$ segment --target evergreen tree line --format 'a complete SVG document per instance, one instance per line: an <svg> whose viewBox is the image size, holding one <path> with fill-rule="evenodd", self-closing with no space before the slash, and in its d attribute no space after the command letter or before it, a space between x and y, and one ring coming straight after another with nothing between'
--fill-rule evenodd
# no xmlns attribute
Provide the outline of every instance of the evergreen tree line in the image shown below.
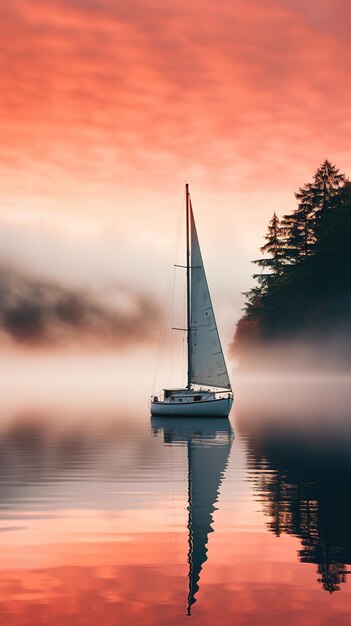
<svg viewBox="0 0 351 626"><path fill-rule="evenodd" d="M339 334L351 335L351 182L332 164L326 159L315 173L312 182L303 185L295 195L298 204L294 211L279 218L275 212L269 223L264 245L260 249L264 256L252 262L262 270L254 275L257 284L246 294L245 313L238 323L234 340L234 351L240 354L241 350L259 343L295 337L309 337L314 339Z"/></svg>

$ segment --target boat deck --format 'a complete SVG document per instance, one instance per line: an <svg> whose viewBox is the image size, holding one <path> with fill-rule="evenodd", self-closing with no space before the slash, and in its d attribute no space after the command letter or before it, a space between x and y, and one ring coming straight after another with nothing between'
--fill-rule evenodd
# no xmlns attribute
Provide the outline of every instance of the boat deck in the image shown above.
<svg viewBox="0 0 351 626"><path fill-rule="evenodd" d="M191 416L224 417L228 417L233 401L233 394L229 391L225 391L217 393L209 390L202 390L175 389L171 390L164 390L163 395L151 397L151 414L156 415Z"/></svg>

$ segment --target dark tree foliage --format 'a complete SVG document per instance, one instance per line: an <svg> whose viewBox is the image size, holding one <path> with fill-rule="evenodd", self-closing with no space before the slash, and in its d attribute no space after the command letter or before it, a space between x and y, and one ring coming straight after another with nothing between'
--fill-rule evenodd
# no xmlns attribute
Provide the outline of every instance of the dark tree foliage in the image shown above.
<svg viewBox="0 0 351 626"><path fill-rule="evenodd" d="M314 338L326 337L330 334L347 333L351 337L351 184L327 159L315 173L312 183L306 184L295 194L299 205L295 211L279 220L275 213L269 223L264 245L260 250L270 256L253 262L265 270L261 275L256 275L259 284L246 294L247 298L244 317L239 322L234 340L234 347L245 348L247 334L251 345L256 341L270 341L299 335Z"/></svg>
<svg viewBox="0 0 351 626"><path fill-rule="evenodd" d="M260 274L255 274L254 276L262 287L266 287L268 288L273 278L281 272L285 259L285 252L281 224L275 212L268 225L268 230L265 236L266 243L259 249L263 254L267 253L271 256L256 260L252 262L267 271Z"/></svg>
<svg viewBox="0 0 351 626"><path fill-rule="evenodd" d="M339 194L346 181L345 176L333 165L326 159L323 164L319 167L313 177L313 181L302 186L295 195L299 205L292 214L285 215L282 220L281 229L285 239L285 246L286 258L293 263L308 256L312 255L319 235L320 230L332 211L337 206Z"/></svg>
<svg viewBox="0 0 351 626"><path fill-rule="evenodd" d="M345 176L339 172L339 170L326 159L323 164L319 167L313 177L312 183L305 184L295 195L298 202L298 207L294 214L301 220L300 228L303 235L302 256L306 256L312 253L318 238L320 230L328 219L331 213L337 205L340 192L346 181Z"/></svg>
<svg viewBox="0 0 351 626"><path fill-rule="evenodd" d="M281 226L285 244L285 257L287 262L294 263L308 256L312 253L316 239L315 235L314 218L309 206L306 201L302 201L293 214L284 215Z"/></svg>
<svg viewBox="0 0 351 626"><path fill-rule="evenodd" d="M341 190L344 186L346 182L345 176L339 172L339 170L326 159L323 164L318 168L314 176L307 195L310 203L312 207L316 225L325 218L328 218L329 214L335 209L338 203L338 198ZM295 196L299 199L298 195Z"/></svg>
<svg viewBox="0 0 351 626"><path fill-rule="evenodd" d="M268 289L271 282L280 272L285 261L284 259L285 255L282 230L279 219L275 212L269 223L267 233L264 238L266 242L260 249L261 252L270 254L269 258L264 258L252 261L264 270L259 274L254 274L254 278L257 279L258 286L254 286L251 290L245 293L246 299L245 307L246 313L250 314L255 313L256 308L260 306L260 302L263 294Z"/></svg>

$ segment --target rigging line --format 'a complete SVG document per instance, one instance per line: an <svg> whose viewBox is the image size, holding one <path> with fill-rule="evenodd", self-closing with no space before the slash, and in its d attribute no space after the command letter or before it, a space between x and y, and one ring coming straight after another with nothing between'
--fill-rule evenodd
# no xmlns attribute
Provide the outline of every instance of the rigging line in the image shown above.
<svg viewBox="0 0 351 626"><path fill-rule="evenodd" d="M170 302L172 291L172 277L171 273L172 271L172 267L170 263L167 280L167 285L164 302L162 321L160 328L159 340L157 360L157 366L155 374L155 378L157 377L159 369L161 364L162 358L162 348L164 344L167 332L167 328L170 308Z"/></svg>
<svg viewBox="0 0 351 626"><path fill-rule="evenodd" d="M168 316L169 302L169 289L167 286L167 290L164 303L164 310L160 326L158 346L155 370L153 387L155 391L155 386L161 364L162 360L162 347L164 343L166 322Z"/></svg>
<svg viewBox="0 0 351 626"><path fill-rule="evenodd" d="M169 293L170 273L170 267L169 269L167 279L166 289L164 294L164 298L159 333L157 349L157 353L153 385L153 391L155 391L155 385L160 365L161 357L161 347L163 342L164 334L165 322L167 314L168 306Z"/></svg>
<svg viewBox="0 0 351 626"><path fill-rule="evenodd" d="M182 225L182 220L184 201L184 193L183 191L182 199L178 210L178 214L172 248L171 257L169 261L167 274L166 277L166 287L164 293L161 320L156 352L155 366L153 384L153 392L154 392L158 376L162 361L164 342L167 332L167 323L169 312L169 308L171 292L171 274L180 240Z"/></svg>
<svg viewBox="0 0 351 626"><path fill-rule="evenodd" d="M182 344L183 348L182 361L182 377L181 381L183 385L183 380L184 382L184 387L186 383L186 374L187 362L186 364L187 355L185 352L185 340L186 338L183 334L183 340ZM183 288L183 292L182 315L182 326L184 327L186 323L186 304L187 290L187 286L186 281L184 281Z"/></svg>
<svg viewBox="0 0 351 626"><path fill-rule="evenodd" d="M155 385L159 370L161 365L162 357L162 347L164 343L169 312L169 304L171 293L171 263L169 267L167 279L167 286L165 292L163 310L162 319L160 327L158 346L156 364L154 378L153 388L155 389Z"/></svg>
<svg viewBox="0 0 351 626"><path fill-rule="evenodd" d="M171 328L173 328L174 312L175 287L175 271L174 269L173 274L172 290L171 307ZM171 379L171 387L172 385L173 361L173 336L171 333L170 342L170 353L171 359L170 357L171 375L170 373Z"/></svg>
<svg viewBox="0 0 351 626"><path fill-rule="evenodd" d="M181 226L181 220L179 214L178 226L176 231L176 235L173 242L173 248L169 266L167 292L166 307L165 307L163 323L161 338L159 348L158 373L162 363L162 358L164 355L164 350L169 342L167 340L168 331L169 323L169 319L171 314L172 302L172 297L174 289L174 273L173 260L175 259L177 248L179 245Z"/></svg>
<svg viewBox="0 0 351 626"><path fill-rule="evenodd" d="M182 371L183 373L181 381L183 387L185 387L185 379L186 365L186 361L185 342L185 337L183 337L182 346Z"/></svg>
<svg viewBox="0 0 351 626"><path fill-rule="evenodd" d="M182 349L182 343L181 343L178 349L178 351L174 362L173 367L171 372L167 383L167 387L172 385L172 378L174 371L179 359Z"/></svg>

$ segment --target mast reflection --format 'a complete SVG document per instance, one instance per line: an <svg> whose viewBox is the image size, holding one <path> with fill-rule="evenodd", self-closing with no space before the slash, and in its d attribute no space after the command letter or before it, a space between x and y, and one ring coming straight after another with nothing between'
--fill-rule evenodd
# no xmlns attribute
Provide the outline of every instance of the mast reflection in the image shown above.
<svg viewBox="0 0 351 626"><path fill-rule="evenodd" d="M189 582L187 604L187 614L191 616L191 609L196 600L195 596L199 590L200 576L203 565L207 559L209 533L214 532L212 526L214 513L219 494L219 489L222 483L229 458L233 437L233 430L228 419L210 418L203 419L195 418L158 418L152 417L151 422L153 434L163 434L164 444L175 445L183 444L187 446L188 474L188 560L189 570L188 574Z"/></svg>

